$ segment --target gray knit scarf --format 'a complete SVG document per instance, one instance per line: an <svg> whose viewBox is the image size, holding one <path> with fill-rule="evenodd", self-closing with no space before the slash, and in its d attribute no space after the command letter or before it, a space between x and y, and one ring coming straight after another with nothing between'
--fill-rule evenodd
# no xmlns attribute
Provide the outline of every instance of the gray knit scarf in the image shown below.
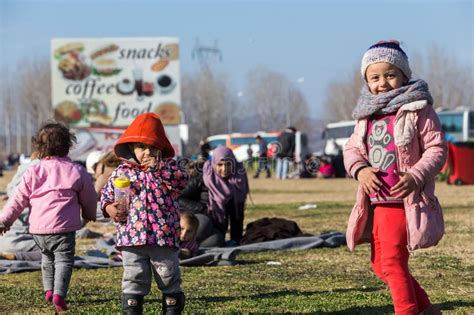
<svg viewBox="0 0 474 315"><path fill-rule="evenodd" d="M373 114L383 115L393 113L397 111L402 106L409 103L420 100L427 100L429 104L433 104L433 100L428 88L428 84L420 79L418 80L410 81L405 85L397 89L394 89L388 92L375 95L371 93L366 85L363 86L357 105L353 111L352 116L355 119L360 119L368 117Z"/></svg>

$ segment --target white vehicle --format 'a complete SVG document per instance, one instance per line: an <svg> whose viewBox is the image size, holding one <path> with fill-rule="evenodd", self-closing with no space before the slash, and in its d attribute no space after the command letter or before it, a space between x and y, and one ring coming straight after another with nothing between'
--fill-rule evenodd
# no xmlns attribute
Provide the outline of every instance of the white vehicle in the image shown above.
<svg viewBox="0 0 474 315"><path fill-rule="evenodd" d="M342 150L343 150L346 143L349 139L354 130L354 128L356 123L355 119L351 121L343 121L332 123L327 124L325 129L323 133L323 138L325 142L324 147L324 154L329 155L336 155Z"/></svg>
<svg viewBox="0 0 474 315"><path fill-rule="evenodd" d="M457 142L474 141L474 108L468 109L460 109L445 111L441 111L437 113L442 125L442 129L445 134L447 140L451 142Z"/></svg>
<svg viewBox="0 0 474 315"><path fill-rule="evenodd" d="M441 122L443 131L446 135L446 140L453 142L457 142L474 141L474 108L462 108L457 110L440 111L437 113ZM353 132L356 121L352 120L353 121L343 121L327 124L327 125L323 133L323 138L325 142L324 149L324 154L333 155L337 155L338 150L343 150L346 143Z"/></svg>

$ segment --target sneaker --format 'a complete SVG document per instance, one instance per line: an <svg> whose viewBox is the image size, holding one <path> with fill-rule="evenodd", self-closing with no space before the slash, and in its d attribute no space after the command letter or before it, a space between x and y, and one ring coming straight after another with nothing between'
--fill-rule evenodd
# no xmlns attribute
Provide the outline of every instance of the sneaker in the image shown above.
<svg viewBox="0 0 474 315"><path fill-rule="evenodd" d="M45 300L48 302L52 302L53 300L53 290L49 290L45 292Z"/></svg>
<svg viewBox="0 0 474 315"><path fill-rule="evenodd" d="M68 310L68 308L64 297L58 294L54 294L53 299L53 303L57 312L59 313Z"/></svg>

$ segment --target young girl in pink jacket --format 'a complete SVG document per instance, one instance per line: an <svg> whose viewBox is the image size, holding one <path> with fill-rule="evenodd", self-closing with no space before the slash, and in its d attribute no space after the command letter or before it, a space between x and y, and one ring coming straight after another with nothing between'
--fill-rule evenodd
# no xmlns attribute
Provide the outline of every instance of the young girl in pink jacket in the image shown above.
<svg viewBox="0 0 474 315"><path fill-rule="evenodd" d="M75 141L75 137L65 125L53 122L44 125L33 138L32 142L40 162L27 169L15 193L9 201L0 215L0 234L6 231L19 216L24 208L30 208L29 223L29 230L42 253L42 274L46 300L54 304L57 312L68 310L65 300L68 289L73 267L75 250L75 231L82 227L80 218L82 209L82 217L86 220L95 220L96 216L97 195L90 176L82 166L73 162L67 156L71 147Z"/></svg>
<svg viewBox="0 0 474 315"><path fill-rule="evenodd" d="M366 83L352 115L357 121L354 131L344 150L344 161L347 172L359 182L357 201L350 215L346 236L349 249L353 250L357 244L370 241L371 245L371 263L374 273L389 286L396 314L437 314L426 293L410 273L408 267L409 251L436 245L444 233L444 224L440 205L434 194L435 177L445 163L447 151L439 120L432 106L433 101L426 82L422 80L410 80L411 72L407 56L396 41L382 41L370 46L362 58L361 73Z"/></svg>

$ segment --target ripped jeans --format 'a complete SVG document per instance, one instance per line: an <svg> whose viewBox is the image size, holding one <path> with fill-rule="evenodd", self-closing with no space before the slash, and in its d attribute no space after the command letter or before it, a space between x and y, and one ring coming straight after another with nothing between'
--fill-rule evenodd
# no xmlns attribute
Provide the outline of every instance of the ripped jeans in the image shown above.
<svg viewBox="0 0 474 315"><path fill-rule="evenodd" d="M158 287L164 294L169 294L181 292L181 278L179 266L178 250L157 246L139 246L135 247L122 247L123 268L124 268L122 283L122 291L124 294L143 295L147 295L150 291L152 279L154 277Z"/></svg>

